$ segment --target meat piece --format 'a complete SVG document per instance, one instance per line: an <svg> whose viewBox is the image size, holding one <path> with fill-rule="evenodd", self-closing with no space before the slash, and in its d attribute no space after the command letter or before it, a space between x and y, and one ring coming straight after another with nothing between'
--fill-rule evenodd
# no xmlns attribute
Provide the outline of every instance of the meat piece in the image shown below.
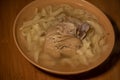
<svg viewBox="0 0 120 80"><path fill-rule="evenodd" d="M54 58L60 58L62 56L68 57L72 56L76 54L76 50L81 46L81 40L75 37L74 34L76 33L75 30L76 32L76 27L71 23L62 23L58 25L59 26L49 28L47 32L45 42L44 49L44 53L48 54Z"/></svg>
<svg viewBox="0 0 120 80"><path fill-rule="evenodd" d="M80 38L81 40L85 37L87 33L90 28L90 25L87 23L83 23L83 24L78 26L76 30L76 34L77 38Z"/></svg>
<svg viewBox="0 0 120 80"><path fill-rule="evenodd" d="M52 34L52 35L47 36L45 40L44 51L45 54L48 54L54 58L59 58L61 56L58 49L56 47L57 43L56 42L59 38L58 39L58 35L56 35Z"/></svg>
<svg viewBox="0 0 120 80"><path fill-rule="evenodd" d="M54 58L60 58L62 56L66 57L70 57L76 54L76 50L79 49L79 48L82 44L80 40L74 37L63 38L65 37L63 36L62 35L60 40L60 38L55 39L51 39L53 38L53 35L48 38L46 38L44 49L44 52L50 55Z"/></svg>
<svg viewBox="0 0 120 80"><path fill-rule="evenodd" d="M72 38L66 40L62 42L61 41L62 46L60 51L61 55L68 57L71 57L75 55L76 54L76 50L79 49L80 45L81 47L81 41L78 39L74 37L70 37Z"/></svg>
<svg viewBox="0 0 120 80"><path fill-rule="evenodd" d="M58 32L63 35L75 35L76 31L76 26L73 24L68 22L64 22L60 24L57 26L57 32Z"/></svg>

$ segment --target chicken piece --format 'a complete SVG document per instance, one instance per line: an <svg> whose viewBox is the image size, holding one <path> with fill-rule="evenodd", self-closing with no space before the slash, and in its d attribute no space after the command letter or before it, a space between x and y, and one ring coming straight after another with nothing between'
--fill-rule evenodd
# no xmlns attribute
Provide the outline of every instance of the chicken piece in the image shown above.
<svg viewBox="0 0 120 80"><path fill-rule="evenodd" d="M57 27L57 32L63 35L73 35L74 36L76 32L76 26L72 23L66 22L64 22L62 23L55 27Z"/></svg>
<svg viewBox="0 0 120 80"><path fill-rule="evenodd" d="M60 51L61 55L67 57L71 57L75 55L76 55L76 50L79 49L82 44L80 40L74 37L70 37L72 38L65 40L61 42L62 46Z"/></svg>
<svg viewBox="0 0 120 80"><path fill-rule="evenodd" d="M90 25L88 23L84 23L78 26L77 27L76 32L77 38L80 38L81 40L85 38L83 37L85 37L87 33L90 28Z"/></svg>
<svg viewBox="0 0 120 80"><path fill-rule="evenodd" d="M77 47L78 49L79 47L81 44L81 43L80 39L78 39L75 37L74 36L76 29L76 27L71 23L65 23L58 25L59 26L49 28L47 32L45 42L44 49L44 53L48 54L54 58L61 58L59 57L63 56L69 57L75 55Z"/></svg>
<svg viewBox="0 0 120 80"><path fill-rule="evenodd" d="M59 58L61 56L58 49L56 47L57 43L56 43L59 38L58 39L58 35L57 35L51 34L53 35L46 36L46 38L44 48L44 53L48 54L52 57L55 58Z"/></svg>
<svg viewBox="0 0 120 80"><path fill-rule="evenodd" d="M55 58L60 58L62 56L67 57L71 57L75 55L76 54L76 50L79 49L79 48L82 44L80 40L74 37L71 37L71 36L66 39L66 38L63 37L65 36L61 36L61 40L60 38L55 39L51 39L53 38L53 35L48 38L46 38L46 40L44 48L44 52L50 55Z"/></svg>

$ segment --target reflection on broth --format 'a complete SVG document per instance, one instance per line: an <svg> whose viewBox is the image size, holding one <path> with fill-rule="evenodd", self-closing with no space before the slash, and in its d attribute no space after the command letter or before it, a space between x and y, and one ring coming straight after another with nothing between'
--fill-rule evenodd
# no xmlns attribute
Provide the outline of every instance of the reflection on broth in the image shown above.
<svg viewBox="0 0 120 80"><path fill-rule="evenodd" d="M56 66L63 67L67 65L68 66L69 64L69 68L74 68L81 65L87 66L88 65L96 60L104 49L106 49L107 45L106 44L106 34L104 31L104 30L98 22L97 18L93 15L85 10L81 8L75 8L69 5L65 4L61 4L53 7L52 5L46 7L39 10L37 7L35 10L35 16L31 20L23 22L23 24L20 28L21 34L25 39L26 40L28 49L31 53L28 54L33 57L36 62L45 66L52 67Z"/></svg>

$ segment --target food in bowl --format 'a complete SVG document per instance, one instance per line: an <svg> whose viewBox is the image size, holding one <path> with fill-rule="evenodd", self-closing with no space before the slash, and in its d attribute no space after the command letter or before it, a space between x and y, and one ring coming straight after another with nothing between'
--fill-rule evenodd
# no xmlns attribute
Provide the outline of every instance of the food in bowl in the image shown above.
<svg viewBox="0 0 120 80"><path fill-rule="evenodd" d="M107 48L108 47L107 43L107 39L108 33L106 33L104 29L100 23L99 22L96 16L92 14L83 8L76 8L70 5L66 4L61 4L57 5L50 5L40 9L36 7L35 11L35 15L30 20L24 21L21 27L19 28L20 34L25 40L27 48L29 52L30 53L26 53L29 55L33 58L35 62L41 65L50 69L53 68L56 70L61 71L63 70L70 71L68 70L72 71L76 70L77 67L81 67L88 66L99 58ZM67 70L66 68L67 66Z"/></svg>

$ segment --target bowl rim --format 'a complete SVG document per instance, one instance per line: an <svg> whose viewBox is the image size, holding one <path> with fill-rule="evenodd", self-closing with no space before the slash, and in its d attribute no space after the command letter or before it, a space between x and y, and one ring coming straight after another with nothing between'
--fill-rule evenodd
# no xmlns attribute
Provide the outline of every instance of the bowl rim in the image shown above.
<svg viewBox="0 0 120 80"><path fill-rule="evenodd" d="M25 53L20 47L17 40L16 35L16 23L19 17L25 9L32 5L35 1L39 1L41 0L37 0L33 1L24 6L17 15L14 21L13 26L13 35L14 41L17 47L17 48L20 52L25 58L26 60L35 66L41 69L51 73L63 75L70 75L82 73L89 71L97 67L103 63L110 55L112 51L115 44L115 34L114 29L111 23L107 17L99 8L95 6L91 3L87 1L83 0L80 0L87 4L89 4L89 6L91 6L95 8L101 13L102 13L102 15L107 21L110 26L111 24L110 28L111 27L113 34L113 39L114 37L113 41L113 45L111 50L110 51L109 55L108 55L102 60L100 61L102 62L100 62L95 65L84 70L80 70L72 72L62 72L49 69L42 66L41 66L27 56ZM72 1L70 2L78 1L76 0L72 0L74 1L70 0Z"/></svg>

